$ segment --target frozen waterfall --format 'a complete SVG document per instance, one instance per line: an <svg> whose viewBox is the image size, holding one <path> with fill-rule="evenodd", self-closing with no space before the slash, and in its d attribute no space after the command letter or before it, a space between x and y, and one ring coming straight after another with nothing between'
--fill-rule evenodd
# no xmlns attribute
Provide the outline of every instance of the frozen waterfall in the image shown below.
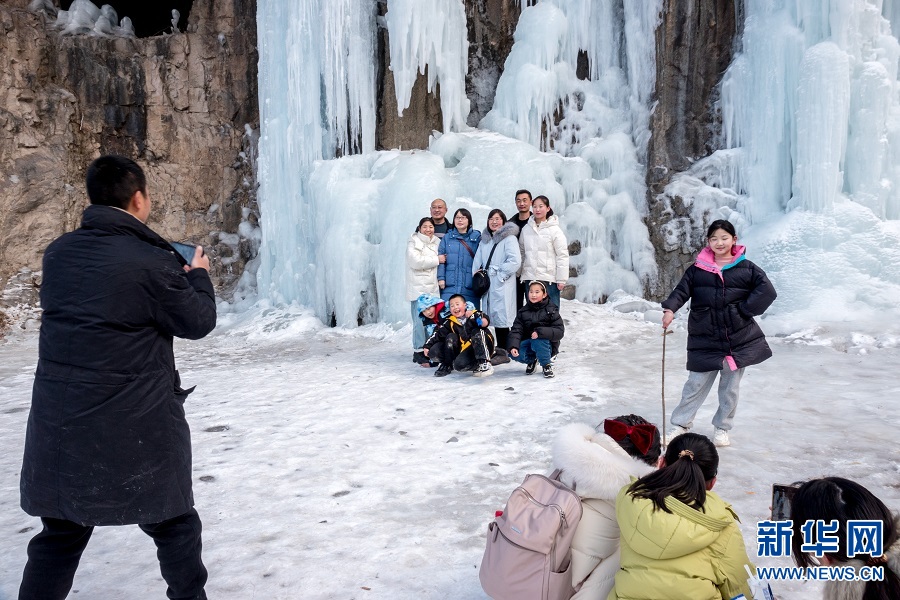
<svg viewBox="0 0 900 600"><path fill-rule="evenodd" d="M443 197L451 208L470 208L480 230L491 207L513 214L513 191L523 187L549 196L570 239L580 241L582 251L572 259L578 300L594 301L619 289L638 295L657 278L657 268L646 225L646 154L656 77L655 36L663 1L544 0L532 6L523 3L512 49L498 84L494 105L476 129L466 127L467 32L462 0L387 0L385 17L376 16L376 3L366 0L259 0L261 130L259 165L262 242L257 291L264 302L312 305L321 319L348 326L371 321L402 322L409 318L402 284L406 241L433 198ZM735 222L752 258L767 270L781 294L764 322L769 332L796 335L819 329L878 332L884 320L896 332L900 291L900 97L897 81L900 44L891 29L900 1L847 0L801 3L784 0L746 0L741 47L720 84L721 149L675 177L665 192L691 208L693 227L720 215ZM439 87L444 131L433 136L428 149L375 151L376 28L388 28L390 69L401 113L407 107L417 73L426 74L429 91ZM683 221L672 221L664 232L673 249L684 242Z"/></svg>

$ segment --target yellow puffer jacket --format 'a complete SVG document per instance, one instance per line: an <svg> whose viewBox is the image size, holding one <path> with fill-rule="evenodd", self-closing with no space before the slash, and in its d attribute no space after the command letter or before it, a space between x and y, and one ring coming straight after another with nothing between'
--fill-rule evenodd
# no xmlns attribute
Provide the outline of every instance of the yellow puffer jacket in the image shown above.
<svg viewBox="0 0 900 600"><path fill-rule="evenodd" d="M748 558L741 533L737 525L737 515L715 492L707 492L703 512L698 511L671 497L667 498L666 505L672 512L656 510L651 500L634 498L626 492L630 484L620 491L616 499L616 514L621 533L620 544L620 569L615 576L615 587L606 600L729 600L741 594L751 598L745 564L755 573L755 568Z"/></svg>

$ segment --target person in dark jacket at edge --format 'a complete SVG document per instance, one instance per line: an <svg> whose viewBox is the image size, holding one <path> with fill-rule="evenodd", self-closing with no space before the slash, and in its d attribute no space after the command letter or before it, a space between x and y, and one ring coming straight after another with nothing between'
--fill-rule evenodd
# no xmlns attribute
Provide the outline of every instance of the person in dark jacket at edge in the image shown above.
<svg viewBox="0 0 900 600"><path fill-rule="evenodd" d="M681 401L672 414L673 431L667 436L667 442L690 430L695 415L704 402L717 376L718 380L719 407L713 418L715 430L713 440L716 446L727 446L731 444L728 432L732 427L738 401L740 382L746 367L763 362L772 356L764 334L754 318L764 313L777 297L776 291L763 270L745 257L745 246L738 245L734 226L728 220L715 220L707 229L708 246L702 250L662 306L664 310L662 321L664 330L668 328L676 312L690 299L691 303L688 325L687 360L688 378L683 389Z"/></svg>
<svg viewBox="0 0 900 600"><path fill-rule="evenodd" d="M214 291L208 272L209 260L198 245L190 265L161 237L146 226L151 204L143 171L133 160L117 156L101 156L88 167L86 181L90 205L85 209L80 228L53 241L44 252L40 298L43 311L37 364L20 483L22 509L42 519L43 529L29 542L19 600L55 600L67 597L82 554L95 526L136 524L154 540L169 599L205 599L206 570L201 559L201 520L193 507L191 441L183 404L192 389L182 389L174 361L173 338L201 339L217 324Z"/></svg>

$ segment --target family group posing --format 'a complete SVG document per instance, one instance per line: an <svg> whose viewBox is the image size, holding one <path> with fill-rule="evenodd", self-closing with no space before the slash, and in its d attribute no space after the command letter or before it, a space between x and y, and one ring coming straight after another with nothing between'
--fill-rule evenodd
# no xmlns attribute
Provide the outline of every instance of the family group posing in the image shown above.
<svg viewBox="0 0 900 600"><path fill-rule="evenodd" d="M447 206L443 199L435 199L431 205L431 216L422 218L407 244L407 298L411 304L413 328L413 361L425 367L438 367L434 376L446 376L454 370L472 370L476 376L492 375L494 365L506 363L510 358L526 364L526 374L532 374L539 362L546 378L554 377L552 363L564 333L564 325L559 313L560 294L569 276L568 243L546 196L532 197L528 190L519 190L515 197L517 214L509 220L501 209L491 209L484 231L475 230L471 213L462 207L454 213L452 225L446 220Z"/></svg>
<svg viewBox="0 0 900 600"><path fill-rule="evenodd" d="M531 197L529 190L517 190L515 197L517 214L509 221L501 209L491 209L483 232L475 231L470 211L461 208L455 212L452 225L446 220L447 206L441 198L431 203L431 216L422 218L407 245L407 292L413 324L413 361L425 367L438 366L435 376L444 376L455 370L472 370L477 377L492 374L493 366L514 360L527 364L525 374L532 374L540 362L545 377L554 377L552 365L565 329L559 313L560 295L569 275L568 243L546 196ZM713 418L715 446L727 446L738 403L739 385L746 367L760 363L773 355L755 318L763 314L778 296L764 271L746 258L746 248L739 244L734 226L728 220L716 220L707 228L707 243L663 304L662 328L669 328L677 311L690 301L691 307L688 322L687 365L689 373L679 405L672 414L673 437L688 431L718 376L719 407ZM487 290L478 284L489 280Z"/></svg>

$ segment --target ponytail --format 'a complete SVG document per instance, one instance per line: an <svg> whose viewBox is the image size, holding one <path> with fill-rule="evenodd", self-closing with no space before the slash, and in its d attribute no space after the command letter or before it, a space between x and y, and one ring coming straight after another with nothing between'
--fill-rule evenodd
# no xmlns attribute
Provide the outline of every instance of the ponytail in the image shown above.
<svg viewBox="0 0 900 600"><path fill-rule="evenodd" d="M800 527L808 520L838 521L839 527L836 536L839 542L837 552L826 554L831 559L838 562L849 562L847 545L847 524L848 520L882 521L882 544L885 554L881 557L873 557L857 553L855 558L863 561L869 566L884 566L884 577L883 581L868 581L865 586L862 600L894 600L900 597L900 577L886 562L886 554L900 539L896 516L875 496L866 488L852 481L837 477L827 477L806 482L797 491L791 503L791 514L793 522L792 554L797 565L801 567L811 566L812 562L810 556L802 551L803 539Z"/></svg>
<svg viewBox="0 0 900 600"><path fill-rule="evenodd" d="M656 509L671 513L665 502L670 496L697 510L702 510L705 503L707 485L717 474L719 458L714 445L707 437L693 433L686 433L677 437L668 445L665 457L666 466L635 481L629 488L628 492L635 498L650 499Z"/></svg>

